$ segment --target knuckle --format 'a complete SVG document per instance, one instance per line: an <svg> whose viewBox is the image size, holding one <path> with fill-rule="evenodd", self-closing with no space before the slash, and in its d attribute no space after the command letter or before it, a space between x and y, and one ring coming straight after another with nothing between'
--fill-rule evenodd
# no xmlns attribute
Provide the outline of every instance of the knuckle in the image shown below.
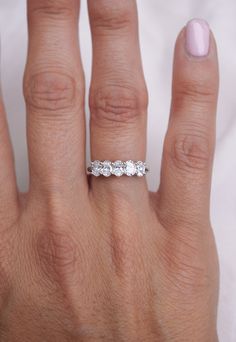
<svg viewBox="0 0 236 342"><path fill-rule="evenodd" d="M216 100L216 92L215 88L211 82L203 79L204 80L183 80L178 83L178 87L175 90L173 94L173 101L174 109L178 110L190 104L197 107L201 108L210 104L214 104Z"/></svg>
<svg viewBox="0 0 236 342"><path fill-rule="evenodd" d="M51 111L56 113L59 111L66 111L71 108L74 104L75 100L76 86L76 82L74 78L65 73L49 72L44 71L34 75L24 82L24 92L26 103L30 109L44 111Z"/></svg>
<svg viewBox="0 0 236 342"><path fill-rule="evenodd" d="M36 239L36 252L39 263L43 271L48 278L52 278L58 282L62 287L67 284L68 281L71 281L72 277L75 272L78 261L78 251L77 244L74 239L72 235L68 231L68 227L64 227L64 224L58 223L58 218L56 224L50 223L47 227L38 233Z"/></svg>
<svg viewBox="0 0 236 342"><path fill-rule="evenodd" d="M94 28L96 28L96 33L104 33L104 31L112 31L121 30L126 28L130 26L131 20L131 12L127 8L123 8L127 6L120 6L119 4L112 6L104 6L96 7L96 10L92 10L91 13L91 17L93 24ZM99 32L98 31L98 29L102 29Z"/></svg>
<svg viewBox="0 0 236 342"><path fill-rule="evenodd" d="M177 290L189 295L194 296L200 292L205 291L205 289L210 287L210 284L213 280L211 276L208 268L205 262L202 262L201 258L198 258L199 248L196 242L188 242L186 238L180 239L174 239L170 239L167 246L166 245L167 249L164 249L161 254L162 258L165 268L169 275L168 277L173 285Z"/></svg>
<svg viewBox="0 0 236 342"><path fill-rule="evenodd" d="M210 142L208 137L204 134L199 132L194 131L192 132L180 133L175 135L170 142L167 142L167 154L170 158L174 165L176 167L180 170L186 172L201 172L205 170L208 170L212 160L212 150Z"/></svg>
<svg viewBox="0 0 236 342"><path fill-rule="evenodd" d="M90 103L91 119L94 124L102 127L107 128L116 125L120 125L130 123L136 123L142 116L146 114L147 104L147 96L145 91L138 91L125 88L121 87L112 87L108 88L102 88L95 91L91 92L90 99Z"/></svg>
<svg viewBox="0 0 236 342"><path fill-rule="evenodd" d="M210 277L209 270L204 266L196 265L190 264L192 263L176 260L172 263L172 271L171 273L173 278L173 282L178 289L187 295L188 293L192 296L200 292L205 291L206 288L210 287Z"/></svg>
<svg viewBox="0 0 236 342"><path fill-rule="evenodd" d="M40 15L50 19L65 19L69 17L74 16L75 10L74 12L74 7L70 5L70 2L63 0L46 0L42 1L39 1L35 7L32 11L31 14Z"/></svg>

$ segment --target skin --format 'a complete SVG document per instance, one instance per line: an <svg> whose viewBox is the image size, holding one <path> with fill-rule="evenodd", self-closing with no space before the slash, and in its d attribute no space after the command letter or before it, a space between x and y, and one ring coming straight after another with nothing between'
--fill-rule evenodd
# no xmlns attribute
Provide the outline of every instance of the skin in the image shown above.
<svg viewBox="0 0 236 342"><path fill-rule="evenodd" d="M17 189L12 152L3 105L0 112L0 309L0 342L85 341L124 341L217 342L216 319L218 292L218 265L216 249L209 216L210 189L215 138L215 118L218 87L218 70L216 46L211 33L209 55L197 59L187 54L185 47L185 27L177 38L174 60L172 101L169 124L164 145L160 187L156 193L148 193L145 178L132 177L88 178L85 171L84 81L77 35L79 0L28 0L29 49L24 81L24 90L27 112L27 134L30 175L29 192L22 194ZM91 113L91 159L145 160L147 108L147 92L143 74L139 47L136 3L132 0L88 0L88 7L93 43L93 65L89 100Z"/></svg>

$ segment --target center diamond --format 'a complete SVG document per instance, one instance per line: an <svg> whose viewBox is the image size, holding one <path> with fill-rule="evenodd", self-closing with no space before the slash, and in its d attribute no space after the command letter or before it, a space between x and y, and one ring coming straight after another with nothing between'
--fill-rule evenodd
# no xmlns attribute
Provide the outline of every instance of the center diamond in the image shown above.
<svg viewBox="0 0 236 342"><path fill-rule="evenodd" d="M118 160L119 161L114 161L116 162L112 163L112 172L115 176L119 177L123 175L124 173L124 166L123 162Z"/></svg>

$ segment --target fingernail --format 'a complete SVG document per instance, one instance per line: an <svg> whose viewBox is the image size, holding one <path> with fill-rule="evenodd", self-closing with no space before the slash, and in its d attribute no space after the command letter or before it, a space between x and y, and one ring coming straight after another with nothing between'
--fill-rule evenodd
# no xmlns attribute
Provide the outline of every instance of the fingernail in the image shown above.
<svg viewBox="0 0 236 342"><path fill-rule="evenodd" d="M210 31L208 23L205 20L201 19L194 19L190 21L189 21L186 27L186 46L187 52L191 55L195 57L203 57L207 55L208 55L209 50L210 38Z"/></svg>

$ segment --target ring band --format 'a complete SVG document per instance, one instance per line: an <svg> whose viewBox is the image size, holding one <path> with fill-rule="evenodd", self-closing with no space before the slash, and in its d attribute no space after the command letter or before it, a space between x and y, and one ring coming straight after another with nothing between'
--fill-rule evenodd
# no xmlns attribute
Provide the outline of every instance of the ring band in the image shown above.
<svg viewBox="0 0 236 342"><path fill-rule="evenodd" d="M146 162L138 161L134 161L130 160L126 161L122 161L118 160L113 162L107 160L103 161L95 160L96 161L92 161L87 169L88 174L92 175L96 177L100 176L109 177L113 175L117 177L120 177L124 175L127 176L135 176L142 177L146 175L149 170L146 164Z"/></svg>

